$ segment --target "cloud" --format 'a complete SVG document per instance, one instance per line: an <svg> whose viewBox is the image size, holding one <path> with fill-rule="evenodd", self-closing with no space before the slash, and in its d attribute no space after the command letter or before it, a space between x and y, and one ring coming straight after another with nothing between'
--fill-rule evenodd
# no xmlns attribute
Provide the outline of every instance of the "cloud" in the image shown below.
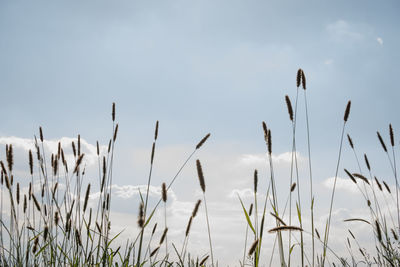
<svg viewBox="0 0 400 267"><path fill-rule="evenodd" d="M381 37L377 37L377 39L376 39L379 44L382 45L383 45L383 39Z"/></svg>
<svg viewBox="0 0 400 267"><path fill-rule="evenodd" d="M266 162L268 158L266 154L242 154L240 160L242 164L248 165L261 164ZM272 158L275 163L290 163L292 159L292 153L290 152L284 152L280 154L272 154ZM302 156L299 152L296 152L296 154L298 162L306 160L306 158Z"/></svg>
<svg viewBox="0 0 400 267"><path fill-rule="evenodd" d="M345 179L340 177L337 177L336 184L336 190L341 190L350 193L355 194L359 193L359 191L356 185L356 184L349 179ZM323 184L326 188L333 189L335 177L330 177L323 181Z"/></svg>
<svg viewBox="0 0 400 267"><path fill-rule="evenodd" d="M363 39L364 35L360 30L356 29L357 27L344 20L337 20L336 22L326 25L326 29L332 38L336 41L342 42L345 41L358 41Z"/></svg>
<svg viewBox="0 0 400 267"><path fill-rule="evenodd" d="M333 59L328 59L324 61L324 64L327 65L331 65L333 63Z"/></svg>
<svg viewBox="0 0 400 267"><path fill-rule="evenodd" d="M14 151L14 156L16 164L21 164L21 162L27 162L27 153L31 150L35 155L36 151L34 139L16 137L14 136L9 137L0 137L0 145L5 145L12 144ZM73 141L77 146L77 138L66 137L62 137L58 139L48 140L44 140L43 145L44 150L46 159L49 160L52 153L57 153L58 147L58 143L60 142L63 149L68 166L72 167L75 163L75 158L73 154L71 146ZM85 153L84 160L84 164L87 168L96 164L98 158L97 153L97 149L96 145L88 143L85 139L81 138L80 140L81 148L81 152ZM107 154L107 146L102 145L99 146L100 154ZM38 147L42 148L41 143Z"/></svg>

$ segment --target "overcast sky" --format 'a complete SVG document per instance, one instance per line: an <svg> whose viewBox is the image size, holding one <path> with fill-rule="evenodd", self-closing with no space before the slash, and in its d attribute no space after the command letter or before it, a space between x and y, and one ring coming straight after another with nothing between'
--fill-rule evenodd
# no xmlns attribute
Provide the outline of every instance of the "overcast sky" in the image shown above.
<svg viewBox="0 0 400 267"><path fill-rule="evenodd" d="M191 210L200 193L195 170L195 159L199 158L203 164L210 204L211 223L217 257L222 265L237 265L243 248L245 224L235 192L240 189L242 194L251 188L254 168L258 168L262 177L260 188L266 190L267 169L261 121L266 121L272 132L275 161L283 206L288 190L288 173L291 145L291 127L284 100L286 93L294 100L296 93L296 71L302 67L307 78L307 93L311 132L311 145L317 215L322 231L329 201L330 185L329 178L334 176L344 110L348 100L352 100L352 108L346 132L352 136L360 154L368 153L375 175L393 185L390 167L375 135L378 129L387 140L389 122L394 125L398 145L400 126L397 105L400 95L397 82L400 71L399 3L394 1L173 1L0 1L0 111L1 115L0 144L14 142L19 149L21 174L27 170L25 146L42 125L46 139L56 141L63 137L74 138L80 133L90 151L97 140L106 145L111 134L111 103L115 102L120 130L116 150L114 169L115 196L113 206L116 230L126 229L125 236L136 232L137 186L146 182L155 121L160 120L160 127L153 183L155 192L163 181L169 181L196 144L206 133L211 132L211 138L188 165L173 188L174 196L169 205L169 214L176 219L176 226L171 226L172 239L181 240ZM348 230L341 220L367 210L360 194L346 181L341 184L335 205L337 234ZM308 159L306 147L303 94L299 96L298 144L301 172L305 173ZM204 217L194 227L193 249L207 254L207 240L204 236ZM356 171L358 167L346 141L339 176L346 179L343 167ZM345 238L332 239L333 244L340 249ZM308 196L308 176L304 175L304 196ZM252 198L245 198L248 205Z"/></svg>

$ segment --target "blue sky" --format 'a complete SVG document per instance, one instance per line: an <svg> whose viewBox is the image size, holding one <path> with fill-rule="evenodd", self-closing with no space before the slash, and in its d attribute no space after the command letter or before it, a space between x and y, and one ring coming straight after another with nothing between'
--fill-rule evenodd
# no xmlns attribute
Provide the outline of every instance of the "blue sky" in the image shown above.
<svg viewBox="0 0 400 267"><path fill-rule="evenodd" d="M111 132L110 115L111 103L116 102L120 128L115 169L118 177L114 183L121 185L144 184L155 121L160 120L159 171L155 173L155 186L172 173L201 137L211 131L212 137L206 147L198 155L206 164L210 160L208 173L216 179L209 183L222 187L230 178L234 186L251 187L251 167L238 171L249 174L247 184L238 183L240 177L228 177L235 173L236 159L248 155L262 155L265 151L260 121L265 120L272 129L275 154L282 154L290 150L290 126L284 100L286 93L293 99L296 93L295 80L297 68L304 69L307 79L313 159L316 181L321 184L329 177L333 177L344 108L349 99L353 103L348 129L360 151L370 155L372 165L377 168L377 175L390 176L388 164L376 138L376 130L380 130L387 138L387 125L392 122L396 132L400 125L397 113L397 102L400 97L397 82L400 66L399 3L394 1L110 1L1 1L0 6L0 81L2 125L0 135L5 137L31 138L41 124L47 138L53 140L80 135L91 144L98 140L105 144ZM183 200L192 202L188 181L178 184L175 193ZM304 107L301 101L298 139L304 141ZM350 169L356 165L348 148L343 160ZM305 142L299 141L300 152L306 157ZM186 175L190 177L195 165L193 161Z"/></svg>

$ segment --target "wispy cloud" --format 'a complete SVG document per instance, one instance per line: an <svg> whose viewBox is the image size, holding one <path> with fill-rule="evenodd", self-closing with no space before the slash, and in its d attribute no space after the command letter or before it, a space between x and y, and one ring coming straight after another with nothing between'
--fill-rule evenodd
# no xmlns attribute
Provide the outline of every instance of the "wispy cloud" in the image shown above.
<svg viewBox="0 0 400 267"><path fill-rule="evenodd" d="M377 37L377 39L376 39L379 44L382 45L383 45L383 39L381 37Z"/></svg>
<svg viewBox="0 0 400 267"><path fill-rule="evenodd" d="M327 25L326 28L332 39L336 41L342 42L349 41L359 41L363 39L364 35L355 25L351 24L347 21L340 19L333 23Z"/></svg>
<svg viewBox="0 0 400 267"><path fill-rule="evenodd" d="M359 191L356 185L350 179L340 178L342 177L337 177L336 184L336 190L341 190L350 193L355 194L359 193ZM335 177L331 177L324 180L323 184L326 188L333 189Z"/></svg>

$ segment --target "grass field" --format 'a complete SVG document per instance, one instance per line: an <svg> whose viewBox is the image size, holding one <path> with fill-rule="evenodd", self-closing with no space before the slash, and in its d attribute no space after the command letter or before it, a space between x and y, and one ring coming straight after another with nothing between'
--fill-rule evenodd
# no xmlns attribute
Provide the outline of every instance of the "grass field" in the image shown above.
<svg viewBox="0 0 400 267"><path fill-rule="evenodd" d="M97 142L98 184L88 184L85 180L85 154L81 149L80 136L70 144L73 154L73 164L68 164L61 142L51 155L44 153L44 136L41 126L38 135L34 140L35 149L29 151L26 167L31 177L17 177L14 168L13 144L8 144L5 149L5 156L1 163L0 266L203 266L218 266L218 261L213 252L213 234L210 228L211 217L207 205L207 193L214 188L207 188L207 172L203 170L202 161L208 159L196 159L196 151L206 148L210 134L205 135L193 148L192 152L170 180L160 185L162 194L156 204L149 202L149 189L152 184L153 163L157 145L159 123L156 121L148 175L146 191L140 192L140 202L131 204L137 206L137 226L140 233L129 240L119 240L124 246L115 246L120 234L111 235L112 219L110 215L112 196L114 153L118 137L118 126L113 102L111 115L113 135L103 150ZM259 124L265 140L266 164L269 171L267 188L260 188L258 170L253 171L253 201L247 203L238 196L238 204L243 212L238 215L247 225L243 232L243 255L235 255L238 266L270 266L273 255L280 266L400 266L400 224L396 153L397 140L392 125L388 126L389 140L385 140L377 131L377 143L387 157L392 174L391 180L379 180L374 174L366 154L362 155L345 129L351 118L351 100L343 108L343 127L339 129L340 139L337 149L337 158L333 159L336 167L331 194L325 197L329 200L329 213L323 229L315 229L314 208L313 171L306 80L304 72L300 68L296 77L296 93L294 97L285 96L289 122L292 128L290 175L287 180L286 195L278 195L274 169L273 144L278 139L265 121ZM367 225L372 230L375 250L367 251L350 229L343 238L348 254L339 256L330 246L331 228L338 172L344 172L357 187L365 202L365 213L370 216L366 218L351 217L345 221ZM176 244L168 239L169 220L167 210L168 193L187 164L195 160L202 197L193 204L193 212L189 216L182 243ZM305 108L306 135L307 153L307 182L299 178L299 168L296 143L297 117L299 104ZM192 222L204 214L207 225L208 253L204 256L188 250ZM341 163L343 146L349 146L358 164L349 169ZM271 255L262 255L261 249L267 238L275 240ZM100 191L96 206L87 206L93 188ZM306 185L310 193L306 200L300 192ZM155 212L164 214L162 221L155 221ZM30 180L28 187L21 187L21 179ZM266 229L266 220L273 220L274 227ZM156 230L162 234L160 239L155 238ZM200 209L205 212L198 215Z"/></svg>

